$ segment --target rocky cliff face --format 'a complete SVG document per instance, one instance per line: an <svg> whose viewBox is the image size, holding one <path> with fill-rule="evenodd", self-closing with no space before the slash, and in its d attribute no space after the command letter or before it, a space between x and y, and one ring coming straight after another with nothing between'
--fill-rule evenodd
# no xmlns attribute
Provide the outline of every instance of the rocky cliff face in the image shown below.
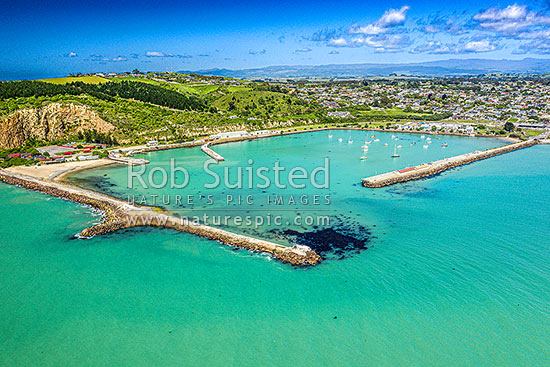
<svg viewBox="0 0 550 367"><path fill-rule="evenodd" d="M80 131L94 129L100 132L105 133L110 132L114 129L113 125L103 120L93 111L84 106L72 104L53 103L34 109L27 109L19 110L7 117L0 118L0 148L11 148L23 145L27 139L32 138L49 141L59 139L72 134L76 134Z"/></svg>

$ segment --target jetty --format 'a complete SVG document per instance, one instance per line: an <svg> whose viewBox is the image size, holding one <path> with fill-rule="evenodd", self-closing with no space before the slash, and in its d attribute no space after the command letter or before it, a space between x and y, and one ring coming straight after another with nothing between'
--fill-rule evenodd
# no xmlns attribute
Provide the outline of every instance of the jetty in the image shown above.
<svg viewBox="0 0 550 367"><path fill-rule="evenodd" d="M378 188L412 180L433 176L452 168L485 159L516 150L530 147L538 143L538 140L533 139L486 150L484 151L477 151L457 156L419 165L365 178L361 179L363 187L374 188Z"/></svg>
<svg viewBox="0 0 550 367"><path fill-rule="evenodd" d="M107 158L118 163L125 164L125 165L134 166L146 164L147 164L151 163L147 160L139 158L125 157L118 157L110 156Z"/></svg>
<svg viewBox="0 0 550 367"><path fill-rule="evenodd" d="M226 245L255 252L268 253L279 261L297 266L312 266L318 264L322 259L317 253L307 246L301 245L287 246L243 235L233 233L228 231L176 217L159 212L158 208L134 205L101 193L59 182L45 181L29 176L0 169L0 181L25 188L93 207L101 211L104 218L101 223L84 229L80 232L80 237L91 237L115 231L134 227L147 226L168 228L196 235L214 240Z"/></svg>
<svg viewBox="0 0 550 367"><path fill-rule="evenodd" d="M200 149L206 154L215 160L219 162L219 161L223 161L225 160L224 157L219 154L215 152L211 149L209 147L211 143L209 142L207 143L202 145Z"/></svg>

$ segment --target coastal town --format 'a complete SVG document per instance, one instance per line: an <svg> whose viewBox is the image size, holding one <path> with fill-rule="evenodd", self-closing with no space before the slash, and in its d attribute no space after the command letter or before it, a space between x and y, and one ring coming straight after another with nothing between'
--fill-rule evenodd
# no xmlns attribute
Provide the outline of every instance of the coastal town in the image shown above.
<svg viewBox="0 0 550 367"><path fill-rule="evenodd" d="M39 142L33 137L22 146L14 146L6 136L6 142L0 145L0 166L58 163L68 161L91 160L124 155L134 146L161 146L183 144L199 144L220 139L254 137L298 130L338 127L360 128L478 136L495 136L523 140L538 137L542 141L550 129L550 83L547 78L494 75L445 78L429 78L397 76L378 78L317 80L313 79L259 80L255 81L195 74L167 73L144 73L137 70L126 73L94 73L70 75L66 78L44 80L51 84L82 82L146 85L179 98L191 98L191 103L207 105L199 108L209 112L195 111L183 113L184 119L179 123L168 117L160 123L139 116L139 131L127 122L128 113L139 114L136 107L120 116L99 116L115 126L102 132L81 130L78 134L65 134L51 146L45 141ZM7 98L0 102L0 123L10 123L11 111L19 105L23 107L32 101L22 98ZM199 127L191 127L187 122L194 117L206 121ZM85 111L96 109L94 101ZM157 107L153 107L160 113L166 113ZM151 100L146 96L141 98L145 101ZM94 97L98 92L88 92ZM9 85L5 82L0 86L5 87ZM83 116L74 116L75 121Z"/></svg>
<svg viewBox="0 0 550 367"><path fill-rule="evenodd" d="M418 114L418 120L422 120L421 115L440 115L442 120L452 120L467 123L484 123L492 127L499 127L502 123L510 121L520 128L546 129L550 122L550 83L547 78L495 75L447 78L427 78L399 76L368 79L336 79L326 80L304 79L288 79L284 81L266 80L253 81L193 74L163 73L142 73L136 70L136 73L99 73L83 74L79 76L95 76L115 79L132 77L141 79L180 84L247 87L257 83L263 83L286 90L289 95L295 95L307 102L319 105L327 111L327 116L343 118L352 117L361 118L362 114L356 111L370 111L379 116L378 120L394 120L393 112Z"/></svg>

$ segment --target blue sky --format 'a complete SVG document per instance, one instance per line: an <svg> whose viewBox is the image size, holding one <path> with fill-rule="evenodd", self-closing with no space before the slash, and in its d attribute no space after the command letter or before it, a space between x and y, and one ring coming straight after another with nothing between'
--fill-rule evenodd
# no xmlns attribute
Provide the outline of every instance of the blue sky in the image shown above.
<svg viewBox="0 0 550 367"><path fill-rule="evenodd" d="M170 71L221 68L237 69L281 65L379 62L383 63L416 62L454 58L520 59L526 57L548 58L550 54L550 1L546 0L525 2L447 1L300 1L244 1L238 2L218 1L97 1L92 3L73 1L20 1L8 3L0 4L0 79L14 79L64 75L77 72L145 70L150 71Z"/></svg>

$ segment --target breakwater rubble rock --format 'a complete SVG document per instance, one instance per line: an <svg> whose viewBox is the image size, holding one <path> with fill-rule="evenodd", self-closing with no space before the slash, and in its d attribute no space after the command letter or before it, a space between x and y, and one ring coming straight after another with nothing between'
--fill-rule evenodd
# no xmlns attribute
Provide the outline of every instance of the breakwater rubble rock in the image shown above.
<svg viewBox="0 0 550 367"><path fill-rule="evenodd" d="M88 238L122 229L144 226L149 226L169 228L211 239L230 246L246 249L250 251L268 253L281 262L299 266L312 266L317 264L323 259L317 253L307 246L299 246L289 247L200 224L184 222L180 219L156 212L154 208L140 207L131 207L125 202L90 191L88 196L85 189L70 190L61 185L53 183L47 183L13 174L0 169L0 181L25 188L93 207L104 213L104 222L85 229L81 231L80 236Z"/></svg>
<svg viewBox="0 0 550 367"><path fill-rule="evenodd" d="M485 159L517 150L527 148L537 144L538 140L529 140L518 143L511 144L483 151L479 151L465 154L454 157L444 159L430 163L412 167L397 171L387 173L362 179L362 186L370 188L378 188L404 182L433 176L450 169Z"/></svg>

